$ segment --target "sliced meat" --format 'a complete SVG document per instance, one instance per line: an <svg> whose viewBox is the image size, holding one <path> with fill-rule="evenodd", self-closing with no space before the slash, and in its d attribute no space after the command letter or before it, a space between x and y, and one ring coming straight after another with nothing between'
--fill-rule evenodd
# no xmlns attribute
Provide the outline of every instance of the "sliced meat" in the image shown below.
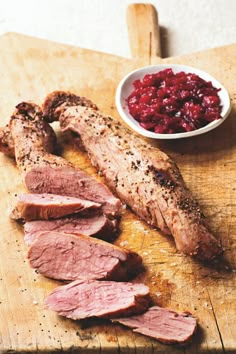
<svg viewBox="0 0 236 354"><path fill-rule="evenodd" d="M53 231L48 232L44 232L36 237L29 250L28 257L31 267L37 269L38 272L50 278L64 280L87 279L105 279L123 281L127 280L137 274L142 268L142 258L137 254L101 240L82 235L74 235Z"/></svg>
<svg viewBox="0 0 236 354"><path fill-rule="evenodd" d="M23 102L17 106L8 126L2 129L0 133L0 151L15 156L16 162L21 172L28 190L34 193L48 193L64 195L86 199L102 204L102 208L105 214L119 216L121 211L121 202L115 198L108 188L97 180L78 168L75 169L72 164L61 157L52 154L56 144L56 137L54 132L50 125L43 119L40 107L34 104ZM82 103L86 103L86 99L82 99ZM61 178L60 173L64 176ZM69 191L67 195L65 191Z"/></svg>
<svg viewBox="0 0 236 354"><path fill-rule="evenodd" d="M60 315L76 320L89 318L92 317L98 317L113 318L119 316L128 316L132 314L142 313L146 310L150 302L149 295L149 288L143 284L121 283L109 281L77 280L67 285L56 288L46 299L46 305L48 309L55 311Z"/></svg>
<svg viewBox="0 0 236 354"><path fill-rule="evenodd" d="M153 306L144 313L140 315L123 318L117 318L112 321L117 322L128 327L132 328L134 332L137 332L156 339L161 342L168 344L178 343L179 344L184 344L190 341L197 327L197 320L191 314L187 313L178 313L168 309L159 307L157 306Z"/></svg>
<svg viewBox="0 0 236 354"><path fill-rule="evenodd" d="M40 234L45 231L53 231L61 232L78 235L82 234L89 236L95 236L98 238L111 242L116 238L118 229L118 224L117 220L112 220L108 219L105 215L100 214L92 216L90 212L89 215L80 215L72 216L54 220L47 220L49 221L41 220L29 221L24 224L25 237L24 238L27 245L31 245L39 233Z"/></svg>
<svg viewBox="0 0 236 354"><path fill-rule="evenodd" d="M122 205L119 199L115 198L107 187L83 171L78 169L70 168L63 168L39 167L33 169L26 174L25 183L29 191L33 193L50 193L86 199L102 204L102 209L105 214L111 216L116 216L120 215Z"/></svg>
<svg viewBox="0 0 236 354"><path fill-rule="evenodd" d="M68 215L75 214L87 211L93 209L95 210L100 208L102 204L94 203L94 202L77 198L52 194L42 194L22 194L18 196L17 204L11 213L11 219L35 220L42 220L57 219Z"/></svg>
<svg viewBox="0 0 236 354"><path fill-rule="evenodd" d="M62 131L71 131L79 134L81 140L90 157L92 162L105 177L109 186L114 190L120 199L128 205L140 217L150 224L159 228L165 233L171 233L174 237L177 249L185 254L197 257L203 260L210 260L222 253L222 248L220 243L212 234L205 218L198 205L187 188L175 163L165 154L130 131L114 119L88 107L70 105L69 100L65 100L61 110L59 105L53 110L53 102L57 101L55 91L52 96L48 96L43 106L45 111L50 113L50 119L59 119Z"/></svg>

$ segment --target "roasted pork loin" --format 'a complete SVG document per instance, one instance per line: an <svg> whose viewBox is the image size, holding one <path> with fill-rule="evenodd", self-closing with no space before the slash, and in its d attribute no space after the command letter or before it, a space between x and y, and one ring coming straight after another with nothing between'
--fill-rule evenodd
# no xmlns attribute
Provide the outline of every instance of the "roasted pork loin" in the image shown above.
<svg viewBox="0 0 236 354"><path fill-rule="evenodd" d="M114 190L120 199L128 205L140 217L151 225L159 228L164 233L173 235L177 249L185 254L197 257L202 260L211 260L223 252L220 242L212 235L206 220L197 203L186 186L176 164L164 153L131 132L116 120L94 109L76 104L78 97L74 95L64 93L64 100L62 92L55 92L47 97L43 105L44 117L50 121L59 120L62 131L71 131L78 134L92 162L105 177L108 185Z"/></svg>
<svg viewBox="0 0 236 354"><path fill-rule="evenodd" d="M53 231L44 231L36 237L28 252L28 257L31 267L37 269L39 273L50 278L61 280L92 279L105 279L123 281L130 279L142 270L142 259L138 254L119 247L98 239L83 235L76 235Z"/></svg>
<svg viewBox="0 0 236 354"><path fill-rule="evenodd" d="M37 236L39 234L45 231L53 231L61 232L78 235L83 234L83 235L92 236L111 242L116 238L118 231L118 223L116 219L112 220L108 219L105 215L92 212L90 213L86 213L86 215L75 215L58 219L52 220L37 220L26 222L24 225L25 236L24 238L27 245L31 245Z"/></svg>
<svg viewBox="0 0 236 354"><path fill-rule="evenodd" d="M111 281L77 280L67 285L61 286L53 290L53 292L46 298L46 305L48 309L55 311L60 315L76 320L89 318L92 317L99 317L112 318L120 316L128 316L130 315L144 312L148 307L150 302L149 293L149 288L143 284L135 284L123 282L121 283Z"/></svg>
<svg viewBox="0 0 236 354"><path fill-rule="evenodd" d="M117 322L133 329L134 332L137 332L156 339L161 342L168 344L172 344L177 343L182 345L190 341L197 327L197 320L191 314L187 313L176 313L176 312L166 308L162 308L158 306L152 306L147 311L142 314L124 318L117 318L112 321Z"/></svg>

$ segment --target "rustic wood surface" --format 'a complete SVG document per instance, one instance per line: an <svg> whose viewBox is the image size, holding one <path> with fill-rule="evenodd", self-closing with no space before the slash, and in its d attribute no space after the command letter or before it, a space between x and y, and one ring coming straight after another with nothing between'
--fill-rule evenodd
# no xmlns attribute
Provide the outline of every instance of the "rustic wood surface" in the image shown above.
<svg viewBox="0 0 236 354"><path fill-rule="evenodd" d="M131 331L119 325L101 321L83 323L62 318L44 308L44 299L58 283L37 274L29 267L27 259L27 248L24 244L22 227L9 219L9 211L17 193L24 190L20 176L13 160L0 154L0 201L1 207L0 220L1 224L0 287L0 352L38 352L69 351L79 353L181 353L187 354L208 352L219 353L223 352L236 353L236 295L235 291L236 253L236 172L236 124L235 120L236 44L203 52L164 60L156 57L151 50L149 55L141 58L134 54L135 58L131 60L88 50L45 41L16 34L6 34L0 38L0 72L1 76L0 95L0 127L8 122L16 104L23 100L29 100L41 103L46 95L53 90L67 90L89 97L105 112L119 118L114 101L116 87L120 79L131 70L150 63L179 63L191 65L207 71L223 83L230 93L233 105L231 114L223 124L215 130L198 137L176 141L151 141L155 146L159 147L175 159L186 181L208 218L213 231L222 241L225 251L224 257L218 263L207 266L177 253L171 238L167 238L141 221L128 210L124 211L121 224L121 233L116 243L138 252L143 258L146 271L136 279L150 286L153 300L156 304L169 307L178 311L191 311L198 319L199 327L191 345L183 349L165 345ZM61 146L63 156L101 180L85 154L76 150L70 138L61 134L55 124ZM142 16L142 11L136 11L134 16Z"/></svg>

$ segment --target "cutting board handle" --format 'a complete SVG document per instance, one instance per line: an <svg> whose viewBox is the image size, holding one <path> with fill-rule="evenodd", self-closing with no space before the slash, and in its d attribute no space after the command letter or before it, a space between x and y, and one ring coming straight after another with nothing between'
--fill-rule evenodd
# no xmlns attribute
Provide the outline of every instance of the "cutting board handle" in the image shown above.
<svg viewBox="0 0 236 354"><path fill-rule="evenodd" d="M127 22L129 35L129 39L131 51L132 58L140 58L147 59L148 64L150 64L152 57L161 57L160 35L158 23L158 17L157 12L154 6L150 4L143 4L130 4L127 9Z"/></svg>

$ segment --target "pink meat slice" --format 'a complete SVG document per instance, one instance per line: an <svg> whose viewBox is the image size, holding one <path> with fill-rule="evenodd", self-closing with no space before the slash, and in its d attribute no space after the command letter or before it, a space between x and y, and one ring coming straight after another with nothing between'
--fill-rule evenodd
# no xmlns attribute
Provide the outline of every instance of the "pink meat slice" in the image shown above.
<svg viewBox="0 0 236 354"><path fill-rule="evenodd" d="M102 209L105 214L112 217L120 215L122 205L120 200L115 197L105 185L99 182L93 177L92 177L82 170L68 167L62 167L52 168L49 166L44 166L31 169L26 175L25 182L27 189L32 193L50 193L79 198L90 200L102 204Z"/></svg>
<svg viewBox="0 0 236 354"><path fill-rule="evenodd" d="M15 219L34 220L43 220L54 219L69 215L100 208L101 204L90 201L72 197L49 194L44 193L42 194L21 194L18 196L17 203L11 214L11 218Z"/></svg>
<svg viewBox="0 0 236 354"><path fill-rule="evenodd" d="M176 343L180 344L184 344L190 340L196 330L197 326L197 320L191 314L187 313L178 313L174 311L170 310L166 308L162 308L158 306L153 306L144 313L140 315L130 317L122 318L117 318L112 321L117 322L128 327L132 328L134 332L137 332L156 339L163 343L170 344Z"/></svg>
<svg viewBox="0 0 236 354"><path fill-rule="evenodd" d="M92 216L90 212L89 215L75 215L59 219L51 220L39 220L29 221L24 224L25 238L24 238L27 245L31 245L38 235L45 231L53 231L61 232L78 235L82 234L89 236L95 236L98 238L111 242L114 240L117 235L118 228L118 224L117 220L109 220L106 216L102 214L93 215Z"/></svg>
<svg viewBox="0 0 236 354"><path fill-rule="evenodd" d="M67 317L75 320L84 319L92 317L98 317L113 318L119 316L128 316L134 314L141 313L146 310L150 302L149 295L149 288L143 284L134 284L127 282L120 283L111 281L81 280L77 280L66 285L58 287L46 298L46 305L49 310L56 311L59 315Z"/></svg>
<svg viewBox="0 0 236 354"><path fill-rule="evenodd" d="M136 253L95 238L83 235L74 235L53 231L44 232L38 235L28 251L28 258L31 267L37 269L38 272L47 277L60 280L93 279L107 279L111 280L124 281L128 280L142 270L142 258Z"/></svg>

